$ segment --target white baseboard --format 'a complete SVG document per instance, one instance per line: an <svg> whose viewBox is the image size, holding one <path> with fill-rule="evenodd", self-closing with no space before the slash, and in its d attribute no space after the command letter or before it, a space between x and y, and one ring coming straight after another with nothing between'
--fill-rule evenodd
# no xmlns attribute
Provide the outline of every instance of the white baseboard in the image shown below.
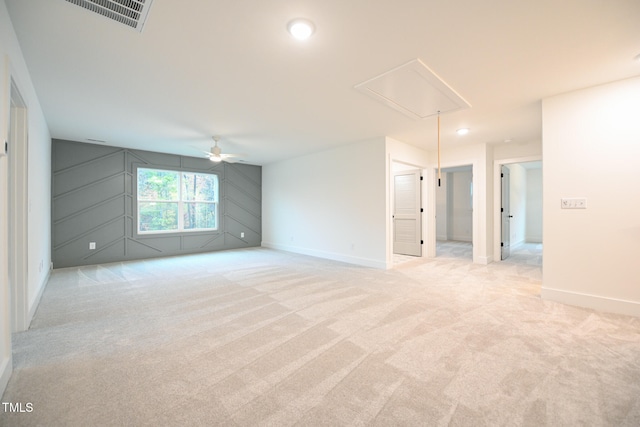
<svg viewBox="0 0 640 427"><path fill-rule="evenodd" d="M27 330L29 329L31 321L32 321L38 308L43 294L50 277L51 271L52 270L48 270L44 280L40 283L40 287L38 293L35 298L30 307L27 320Z"/></svg>
<svg viewBox="0 0 640 427"><path fill-rule="evenodd" d="M388 267L386 261L381 261L365 258L347 255L333 252L323 251L293 246L267 242L262 242L261 246L268 248L301 254L310 256L338 261L368 267L380 269L387 269Z"/></svg>
<svg viewBox="0 0 640 427"><path fill-rule="evenodd" d="M478 259L473 261L477 264L487 265L493 262L493 256L480 256L476 258Z"/></svg>
<svg viewBox="0 0 640 427"><path fill-rule="evenodd" d="M541 297L545 299L571 305L594 309L601 311L615 313L640 317L640 302L631 301L588 294L556 289L546 288L543 286L541 290Z"/></svg>
<svg viewBox="0 0 640 427"><path fill-rule="evenodd" d="M3 358L0 364L0 397L3 395L12 373L12 359L10 354L8 357Z"/></svg>
<svg viewBox="0 0 640 427"><path fill-rule="evenodd" d="M513 243L510 244L510 248L514 250L516 250L523 246L525 243L525 241L524 240L520 240L520 241Z"/></svg>

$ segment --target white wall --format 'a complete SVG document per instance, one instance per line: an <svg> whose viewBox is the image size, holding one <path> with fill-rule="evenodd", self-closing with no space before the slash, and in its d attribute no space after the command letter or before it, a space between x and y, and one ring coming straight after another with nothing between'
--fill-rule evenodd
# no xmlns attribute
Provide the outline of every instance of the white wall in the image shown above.
<svg viewBox="0 0 640 427"><path fill-rule="evenodd" d="M301 157L265 165L262 169L263 211L263 246L374 267L386 268L387 197L388 187L385 163L385 138L380 138L337 148Z"/></svg>
<svg viewBox="0 0 640 427"><path fill-rule="evenodd" d="M378 268L390 268L393 264L393 252L391 202L393 198L391 183L394 169L424 169L428 162L428 152L390 138L381 138L356 143L309 155L265 165L262 170L263 186L263 246ZM425 219L426 213L423 217L423 239L426 239ZM426 201L426 186L422 187L422 198Z"/></svg>
<svg viewBox="0 0 640 427"><path fill-rule="evenodd" d="M637 270L640 241L640 169L637 162L640 157L640 77L551 97L543 101L543 139L544 161L543 168L544 274L542 297L567 303L640 316L640 275ZM587 208L579 210L560 210L561 198L583 197L587 199Z"/></svg>
<svg viewBox="0 0 640 427"><path fill-rule="evenodd" d="M3 102L0 106L0 143L8 140L10 104L10 90L11 78L15 81L29 111L28 122L29 147L28 164L29 175L28 188L29 213L28 218L28 295L28 310L32 316L48 276L50 260L50 186L51 140L45 120L5 5L4 0L0 4L0 59L2 66L0 70L0 98ZM0 157L0 255L0 394L4 389L11 372L11 341L9 309L8 242L8 179L7 174L8 166L6 157Z"/></svg>
<svg viewBox="0 0 640 427"><path fill-rule="evenodd" d="M528 243L541 243L543 236L543 215L542 202L543 198L542 183L542 168L537 169L526 169L526 176L527 187L526 196L526 208L525 241Z"/></svg>
<svg viewBox="0 0 640 427"><path fill-rule="evenodd" d="M542 159L542 141L530 141L528 142L516 143L514 142L499 144L493 146L493 159L502 164L522 162L533 161L537 161Z"/></svg>

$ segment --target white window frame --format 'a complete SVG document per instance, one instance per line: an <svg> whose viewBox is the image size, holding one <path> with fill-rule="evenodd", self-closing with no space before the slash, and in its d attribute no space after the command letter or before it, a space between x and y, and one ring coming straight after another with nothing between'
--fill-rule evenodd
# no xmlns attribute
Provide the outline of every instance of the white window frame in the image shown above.
<svg viewBox="0 0 640 427"><path fill-rule="evenodd" d="M135 179L136 219L136 226L137 234L141 235L160 234L171 234L218 231L220 225L219 210L220 188L220 179L217 173L165 168L150 167L145 165L136 168ZM176 173L178 174L178 198L175 200L140 200L138 193L139 170L145 170ZM167 230L140 230L140 202L171 203L178 203L178 225L177 229ZM195 201L183 200L183 174L209 175L215 177L216 183L216 201ZM215 228L198 228L184 229L184 213L185 205L190 203L203 203L215 205L215 220L216 218Z"/></svg>

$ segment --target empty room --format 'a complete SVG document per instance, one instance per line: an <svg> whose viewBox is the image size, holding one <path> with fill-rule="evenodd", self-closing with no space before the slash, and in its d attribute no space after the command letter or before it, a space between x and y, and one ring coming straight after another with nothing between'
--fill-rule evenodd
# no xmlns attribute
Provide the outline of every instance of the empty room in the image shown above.
<svg viewBox="0 0 640 427"><path fill-rule="evenodd" d="M456 0L324 1L0 0L0 426L171 425L373 425L640 426L640 278L635 267L640 244L640 3L635 0L495 1Z"/></svg>

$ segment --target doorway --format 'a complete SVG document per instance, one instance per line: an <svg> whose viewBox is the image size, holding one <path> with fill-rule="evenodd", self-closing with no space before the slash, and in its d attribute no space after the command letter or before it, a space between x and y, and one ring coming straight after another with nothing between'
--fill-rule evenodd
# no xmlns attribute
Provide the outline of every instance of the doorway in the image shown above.
<svg viewBox="0 0 640 427"><path fill-rule="evenodd" d="M500 165L500 213L499 229L500 235L500 257L502 261L526 263L532 265L542 265L542 233L543 229L542 216L542 161L523 161L521 162L505 163Z"/></svg>
<svg viewBox="0 0 640 427"><path fill-rule="evenodd" d="M473 259L473 165L464 165L441 169L440 186L436 186L436 256L450 257L455 258Z"/></svg>
<svg viewBox="0 0 640 427"><path fill-rule="evenodd" d="M10 95L10 113L8 151L9 203L8 215L9 225L9 280L11 327L13 332L23 331L28 328L28 237L28 176L27 172L28 154L28 109L14 81L12 79Z"/></svg>

